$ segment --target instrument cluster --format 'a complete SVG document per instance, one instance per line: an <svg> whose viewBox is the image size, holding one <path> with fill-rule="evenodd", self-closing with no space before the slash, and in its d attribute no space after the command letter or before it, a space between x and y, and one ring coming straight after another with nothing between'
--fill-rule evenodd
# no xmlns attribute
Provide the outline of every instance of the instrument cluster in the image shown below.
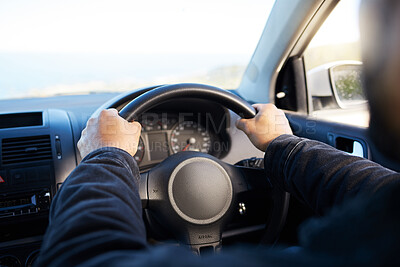
<svg viewBox="0 0 400 267"><path fill-rule="evenodd" d="M194 151L211 154L214 154L218 151L214 148L219 144L219 138L207 124L201 114L175 113L166 112L164 113L146 113L138 120L142 126L142 131L137 152L134 157L141 168L155 164L160 162L169 156L184 151Z"/></svg>

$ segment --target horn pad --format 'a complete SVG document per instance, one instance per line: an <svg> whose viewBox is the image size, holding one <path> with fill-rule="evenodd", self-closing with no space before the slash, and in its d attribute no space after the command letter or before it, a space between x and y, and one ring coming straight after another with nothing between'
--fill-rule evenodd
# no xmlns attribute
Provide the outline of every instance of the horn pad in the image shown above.
<svg viewBox="0 0 400 267"><path fill-rule="evenodd" d="M232 183L225 169L217 163L207 158L195 157L186 160L180 163L171 174L168 186L168 193L169 199L173 208L180 217L189 222L196 224L209 224L214 222L221 218L226 213L230 206L232 201L233 195Z"/></svg>

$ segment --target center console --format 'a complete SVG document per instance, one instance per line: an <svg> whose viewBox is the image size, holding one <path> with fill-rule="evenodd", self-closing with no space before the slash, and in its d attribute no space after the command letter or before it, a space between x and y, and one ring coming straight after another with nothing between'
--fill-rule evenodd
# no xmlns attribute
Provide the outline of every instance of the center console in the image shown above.
<svg viewBox="0 0 400 267"><path fill-rule="evenodd" d="M21 113L5 114L0 114L0 266L31 266L38 255L40 245L48 223L48 216L51 202L58 188L76 165L75 146L72 129L69 117L65 111L57 110L46 110Z"/></svg>

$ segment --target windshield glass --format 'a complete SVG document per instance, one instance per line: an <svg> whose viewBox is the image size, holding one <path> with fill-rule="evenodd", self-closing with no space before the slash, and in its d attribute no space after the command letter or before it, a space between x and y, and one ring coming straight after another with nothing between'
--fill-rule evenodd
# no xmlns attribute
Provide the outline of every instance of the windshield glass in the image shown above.
<svg viewBox="0 0 400 267"><path fill-rule="evenodd" d="M274 0L211 0L199 1L177 0L150 0L146 1L116 0L57 1L49 0L34 1L26 0L1 1L0 6L0 98L13 98L42 97L63 94L81 94L131 90L143 86L170 83L191 82L204 83L232 90L238 86L246 66L256 46L273 4Z"/></svg>

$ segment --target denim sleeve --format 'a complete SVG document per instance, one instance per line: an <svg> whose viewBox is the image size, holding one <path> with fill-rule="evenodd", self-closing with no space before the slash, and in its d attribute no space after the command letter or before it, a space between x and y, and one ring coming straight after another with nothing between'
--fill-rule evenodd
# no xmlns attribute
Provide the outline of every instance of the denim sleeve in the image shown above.
<svg viewBox="0 0 400 267"><path fill-rule="evenodd" d="M79 165L68 177L52 201L49 218L49 226L45 234L37 266L75 266L105 255L111 251L140 250L147 248L146 233L142 215L141 201L138 192L138 184L139 174L137 165L133 158L125 151L115 148L103 148L95 151L86 156Z"/></svg>
<svg viewBox="0 0 400 267"><path fill-rule="evenodd" d="M384 186L389 184L394 185L400 183L400 174L391 170L385 168L369 160L347 154L328 145L320 142L297 137L292 135L282 135L274 140L267 149L264 162L267 175L277 183L281 188L290 193L300 200L304 202L318 214L322 214L328 209L343 202L346 198L352 198L357 195L362 194L372 194Z"/></svg>

